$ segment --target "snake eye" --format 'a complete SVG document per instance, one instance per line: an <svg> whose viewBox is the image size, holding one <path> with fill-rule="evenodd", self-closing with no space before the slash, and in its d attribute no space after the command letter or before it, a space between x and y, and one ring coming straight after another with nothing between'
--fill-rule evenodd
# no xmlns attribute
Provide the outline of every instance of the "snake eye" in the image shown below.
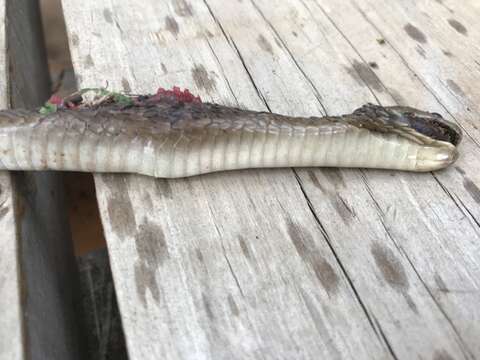
<svg viewBox="0 0 480 360"><path fill-rule="evenodd" d="M442 116L438 113L435 112L431 113L432 115L442 118Z"/></svg>

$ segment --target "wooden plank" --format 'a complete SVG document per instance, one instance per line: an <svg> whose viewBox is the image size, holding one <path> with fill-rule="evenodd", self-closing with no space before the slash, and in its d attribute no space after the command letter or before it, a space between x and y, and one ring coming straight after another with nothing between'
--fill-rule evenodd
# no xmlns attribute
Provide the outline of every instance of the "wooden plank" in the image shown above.
<svg viewBox="0 0 480 360"><path fill-rule="evenodd" d="M323 354L368 358L373 356L412 357L469 357L479 354L473 341L480 331L466 315L477 316L478 283L478 230L472 194L479 165L474 129L461 116L460 123L469 133L462 146L464 155L455 168L435 175L346 170L297 170L298 184L288 171L249 171L168 182L136 177L97 177L97 189L130 353L132 357L232 355L234 349L239 356L268 357L281 353L316 357ZM202 96L217 101L290 114L304 115L347 112L367 101L398 102L445 113L445 104L404 60L414 58L413 53L399 54L396 48L377 41L382 36L352 4L342 3L333 8L321 1L253 1L231 2L227 8L221 1L210 0L202 4L181 1L134 9L132 4L115 2L103 12L104 19L89 16L103 11L101 6L74 7L70 0L66 11L76 70L85 85L98 85L96 73L111 75L108 83L137 91L153 89L159 75L163 84L196 85ZM301 302L289 291L314 275L336 273L342 285L338 293L323 284L329 297L321 297L321 292L310 298L300 291ZM352 331L340 319L353 302L360 306L363 316L352 320L356 325L369 321L369 333ZM117 46L106 54L99 39L79 36L84 26L96 26ZM241 323L241 345L218 335L233 332L224 324L238 325L238 317L248 316ZM283 295L291 301L287 313L279 297L263 299L267 282L269 290ZM326 306L337 315L335 328L323 328ZM373 328L381 348L372 349L363 342ZM282 336L291 325L301 329L304 338ZM333 334L359 342L354 353ZM327 350L311 344L313 338L323 346L326 338L334 339ZM229 317L226 309L231 296L237 309ZM470 177L470 192L464 189L462 171ZM310 332L308 316L323 340ZM129 18L145 18L141 26ZM323 258L335 272L321 266ZM303 354L291 344L300 342ZM254 307L259 296L262 308ZM302 318L305 307L310 315ZM160 48L151 44L158 40Z"/></svg>
<svg viewBox="0 0 480 360"><path fill-rule="evenodd" d="M72 277L74 273L73 258L63 203L62 186L59 176L47 173L29 174L0 172L0 359L41 359L50 358L73 359L81 356L77 342L77 325L75 321L72 287L76 285ZM2 0L0 4L0 16L2 27L0 34L0 107L28 107L39 106L49 94L48 72L43 49L37 2L25 0Z"/></svg>
<svg viewBox="0 0 480 360"><path fill-rule="evenodd" d="M306 203L292 170L272 170L217 174L185 180L164 181L137 176L96 176L97 194L110 252L112 268L130 357L134 359L165 358L289 358L300 355L305 358L324 356L340 358L390 358L387 346L366 315ZM75 2L67 0L63 4L72 50L73 63L81 86L99 86L108 81L110 87L140 92L153 91L158 86L180 85L189 87L205 99L262 109L266 106L250 79L234 44L224 37L222 30L203 3L145 1L139 8L134 1L109 2L107 6L96 1ZM284 92L277 102L289 101L292 113L320 112L321 108L309 84L303 81L291 60L282 56L277 80L285 90L288 77L299 80L294 93ZM113 45L105 48L105 38ZM304 109L300 97L308 104Z"/></svg>

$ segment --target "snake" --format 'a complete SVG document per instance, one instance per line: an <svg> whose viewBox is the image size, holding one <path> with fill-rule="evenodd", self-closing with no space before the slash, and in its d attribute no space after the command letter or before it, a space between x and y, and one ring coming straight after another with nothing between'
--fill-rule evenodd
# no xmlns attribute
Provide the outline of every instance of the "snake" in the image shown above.
<svg viewBox="0 0 480 360"><path fill-rule="evenodd" d="M160 89L152 95L134 95L95 90L94 95L88 93L91 89L75 93L65 99L48 102L41 110L13 109L0 111L0 169L29 171L44 170L73 171L100 173L132 173L162 178L180 178L215 172L251 168L316 167L369 168L421 172L440 170L456 161L462 133L458 125L443 118L440 114L403 106L383 106L368 103L348 114L337 116L294 117L267 112L249 110L203 102L188 91L174 87L173 90Z"/></svg>

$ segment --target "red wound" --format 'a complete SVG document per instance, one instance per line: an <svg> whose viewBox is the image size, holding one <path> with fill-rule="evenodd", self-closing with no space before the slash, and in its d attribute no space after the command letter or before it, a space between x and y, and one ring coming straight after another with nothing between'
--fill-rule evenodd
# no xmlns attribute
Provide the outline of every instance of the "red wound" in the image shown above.
<svg viewBox="0 0 480 360"><path fill-rule="evenodd" d="M179 87L175 86L171 89L173 90L168 90L160 87L157 91L156 96L161 97L172 97L181 102L194 103L201 103L201 100L199 96L195 96L187 89L186 89L182 91Z"/></svg>

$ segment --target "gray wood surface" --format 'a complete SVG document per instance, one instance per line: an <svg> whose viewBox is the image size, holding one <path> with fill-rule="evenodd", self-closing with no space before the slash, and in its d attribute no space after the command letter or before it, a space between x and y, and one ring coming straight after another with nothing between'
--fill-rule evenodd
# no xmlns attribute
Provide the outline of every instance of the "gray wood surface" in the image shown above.
<svg viewBox="0 0 480 360"><path fill-rule="evenodd" d="M74 258L69 238L68 221L64 207L61 177L51 173L14 173L0 172L0 359L75 359L81 356L80 348L77 343L78 339L73 300ZM34 107L42 103L49 94L49 84L37 3L29 0L1 0L0 7L0 107Z"/></svg>
<svg viewBox="0 0 480 360"><path fill-rule="evenodd" d="M474 1L393 1L380 6L372 0L336 2L324 0L246 0L227 2L219 0L191 1L184 0L156 1L113 0L108 2L63 0L74 66L81 87L102 85L134 92L153 92L159 86L186 86L206 100L254 109L301 115L336 114L351 111L366 102L409 105L438 112L459 123L465 131L460 160L451 169L433 174L415 174L381 171L314 169L244 171L168 181L136 176L96 176L96 187L129 354L132 359L179 358L401 358L470 359L480 356L480 290L479 191L480 169L478 120L479 108L478 17L480 10Z"/></svg>

